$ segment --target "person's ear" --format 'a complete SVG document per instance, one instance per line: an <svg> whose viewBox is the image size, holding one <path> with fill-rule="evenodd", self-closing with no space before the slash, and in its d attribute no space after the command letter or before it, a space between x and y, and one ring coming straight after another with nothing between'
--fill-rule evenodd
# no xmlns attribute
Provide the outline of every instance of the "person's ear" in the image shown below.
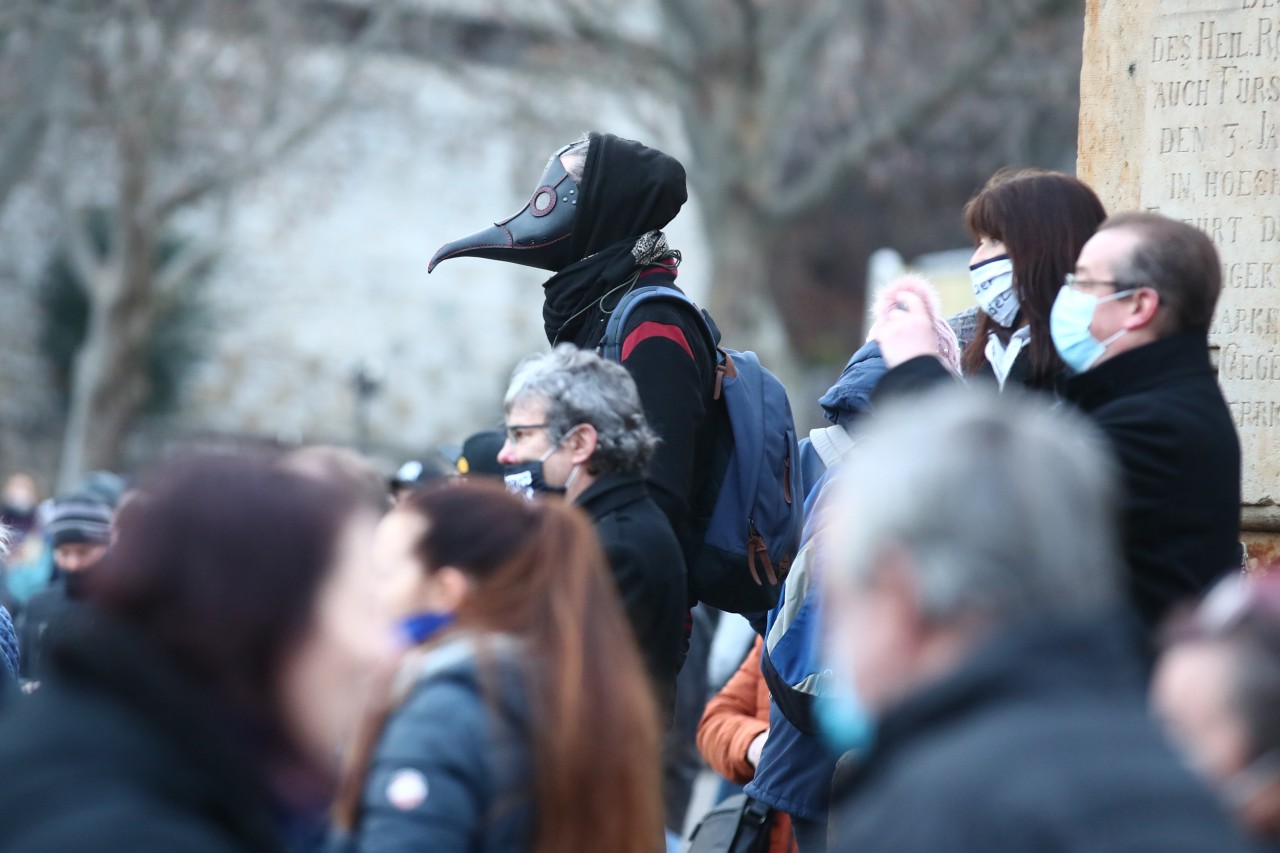
<svg viewBox="0 0 1280 853"><path fill-rule="evenodd" d="M1130 299L1131 306L1129 313L1124 322L1124 328L1131 330L1149 327L1154 323L1161 308L1159 293L1153 288L1149 287L1139 287Z"/></svg>
<svg viewBox="0 0 1280 853"><path fill-rule="evenodd" d="M463 571L451 566L444 566L432 573L432 609L441 612L454 613L459 609L470 593L471 581Z"/></svg>
<svg viewBox="0 0 1280 853"><path fill-rule="evenodd" d="M566 445L569 451L571 462L576 465L584 464L591 459L597 449L599 436L594 426L587 424L579 424L566 440Z"/></svg>

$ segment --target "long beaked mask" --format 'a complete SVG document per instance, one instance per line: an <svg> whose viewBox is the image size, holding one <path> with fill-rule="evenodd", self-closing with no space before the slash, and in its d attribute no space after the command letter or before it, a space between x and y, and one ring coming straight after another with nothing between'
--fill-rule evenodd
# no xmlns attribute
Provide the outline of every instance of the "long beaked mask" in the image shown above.
<svg viewBox="0 0 1280 853"><path fill-rule="evenodd" d="M569 248L579 196L577 184L561 163L561 155L573 148L572 143L556 152L551 158L528 203L515 215L490 227L442 246L429 262L428 273L441 261L458 257L475 257L501 261L557 272L572 263Z"/></svg>

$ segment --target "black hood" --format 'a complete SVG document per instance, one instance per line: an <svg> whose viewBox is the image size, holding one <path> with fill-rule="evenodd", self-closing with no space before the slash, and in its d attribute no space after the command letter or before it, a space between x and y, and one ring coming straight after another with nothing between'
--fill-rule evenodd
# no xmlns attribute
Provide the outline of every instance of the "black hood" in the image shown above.
<svg viewBox="0 0 1280 853"><path fill-rule="evenodd" d="M517 214L493 226L440 247L431 261L429 271L442 260L457 257L481 257L558 272L621 241L663 228L679 211L687 198L685 172L680 163L670 156L634 141L595 132L590 133L581 186L577 186L563 168L559 157L574 146L565 146L554 153L528 203Z"/></svg>
<svg viewBox="0 0 1280 853"><path fill-rule="evenodd" d="M569 249L572 264L624 240L633 240L648 232L664 228L678 213L687 199L686 174L682 165L667 154L634 141L607 134L591 133L575 222Z"/></svg>

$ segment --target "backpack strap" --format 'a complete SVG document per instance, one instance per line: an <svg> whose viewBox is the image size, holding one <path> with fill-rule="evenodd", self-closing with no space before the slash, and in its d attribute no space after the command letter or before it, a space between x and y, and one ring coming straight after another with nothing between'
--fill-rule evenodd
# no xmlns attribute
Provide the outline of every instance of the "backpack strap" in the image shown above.
<svg viewBox="0 0 1280 853"><path fill-rule="evenodd" d="M689 297L677 289L663 285L649 285L628 291L610 313L603 338L597 348L600 355L608 360L621 363L622 348L624 333L635 310L646 302L664 301L687 307L699 318L699 325L711 352L718 353L719 334L705 312ZM717 354L717 362L722 359Z"/></svg>

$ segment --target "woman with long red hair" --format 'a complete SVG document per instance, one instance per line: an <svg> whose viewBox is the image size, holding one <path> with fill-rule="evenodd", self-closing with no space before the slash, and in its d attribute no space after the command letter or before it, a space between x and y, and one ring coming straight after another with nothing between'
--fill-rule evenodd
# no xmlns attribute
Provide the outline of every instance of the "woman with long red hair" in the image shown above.
<svg viewBox="0 0 1280 853"><path fill-rule="evenodd" d="M404 615L403 628L410 646L383 707L358 740L348 778L336 805L335 820L350 850L504 851L607 851L649 853L662 849L658 718L649 683L589 521L574 508L552 502L529 502L495 485L465 482L414 492L383 520L377 534L374 557L392 604Z"/></svg>

